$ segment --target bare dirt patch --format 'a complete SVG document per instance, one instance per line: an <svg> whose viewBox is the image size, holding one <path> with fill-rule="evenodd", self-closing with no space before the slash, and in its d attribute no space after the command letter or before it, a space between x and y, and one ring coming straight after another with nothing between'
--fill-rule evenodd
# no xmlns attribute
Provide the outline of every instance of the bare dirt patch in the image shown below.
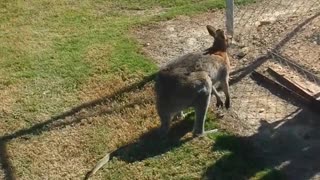
<svg viewBox="0 0 320 180"><path fill-rule="evenodd" d="M232 64L233 75L230 80L236 82L231 86L232 102L233 108L221 122L221 126L237 134L254 139L258 147L265 149L272 160L272 166L280 168L288 175L289 179L315 179L320 178L319 160L311 158L318 155L314 152L320 151L320 134L315 132L319 125L319 115L313 113L288 97L280 94L275 90L267 89L251 79L245 72L254 64L259 64L259 60L255 61L258 56L266 53L268 49L276 47L276 51L290 57L297 63L319 76L320 64L320 47L318 40L320 30L319 15L320 3L315 1L304 1L300 0L287 2L277 1L264 1L245 7L238 7L236 11L236 33L234 37L235 42L229 50L229 54L233 57ZM219 28L224 28L224 11L216 11L191 17L181 16L175 19L138 29L134 33L139 41L144 46L143 51L157 62L160 66L171 60L189 52L200 51L210 47L212 40L206 30L205 25L209 24ZM266 68L275 64L274 60L269 60L256 70L265 73ZM238 55L245 49L244 58L239 60ZM246 75L242 79L241 74Z"/></svg>

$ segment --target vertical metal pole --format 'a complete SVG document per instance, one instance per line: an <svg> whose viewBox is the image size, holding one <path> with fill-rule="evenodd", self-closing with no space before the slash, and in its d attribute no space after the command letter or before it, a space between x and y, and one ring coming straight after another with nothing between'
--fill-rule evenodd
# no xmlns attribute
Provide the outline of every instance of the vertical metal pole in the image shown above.
<svg viewBox="0 0 320 180"><path fill-rule="evenodd" d="M227 34L233 37L234 33L234 0L226 0L226 22Z"/></svg>

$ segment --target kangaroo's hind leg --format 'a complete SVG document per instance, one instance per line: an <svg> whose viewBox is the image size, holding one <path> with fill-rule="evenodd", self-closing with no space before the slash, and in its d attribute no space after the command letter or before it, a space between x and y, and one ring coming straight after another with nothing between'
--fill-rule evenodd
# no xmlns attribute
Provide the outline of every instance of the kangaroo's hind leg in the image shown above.
<svg viewBox="0 0 320 180"><path fill-rule="evenodd" d="M196 119L194 123L193 132L193 137L201 135L204 133L204 127L206 115L208 108L210 104L212 89L212 84L211 79L206 79L203 87L199 92L198 90L198 95L196 100L194 104L195 111L196 115Z"/></svg>
<svg viewBox="0 0 320 180"><path fill-rule="evenodd" d="M228 110L230 107L230 97L229 86L228 77L226 77L226 78L222 83L222 89L224 93L226 98L225 102L225 106Z"/></svg>
<svg viewBox="0 0 320 180"><path fill-rule="evenodd" d="M212 87L212 94L215 95L216 99L216 106L219 107L223 107L223 103L220 96L219 95L215 87L213 85Z"/></svg>
<svg viewBox="0 0 320 180"><path fill-rule="evenodd" d="M209 94L204 94L200 95L198 100L199 100L195 106L196 119L194 124L193 131L193 136L198 136L203 134L204 132L204 127L206 115L210 102L211 97L211 93L207 93Z"/></svg>

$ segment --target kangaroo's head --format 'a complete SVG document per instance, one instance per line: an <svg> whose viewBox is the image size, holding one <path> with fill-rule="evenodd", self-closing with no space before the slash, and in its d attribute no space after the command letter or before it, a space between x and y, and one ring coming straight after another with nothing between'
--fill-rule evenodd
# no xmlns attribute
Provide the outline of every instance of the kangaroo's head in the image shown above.
<svg viewBox="0 0 320 180"><path fill-rule="evenodd" d="M217 52L226 52L228 45L228 39L225 34L223 30L219 29L215 30L215 28L209 25L206 26L209 33L214 39L213 46L208 49L207 49L206 53L211 54L213 54Z"/></svg>

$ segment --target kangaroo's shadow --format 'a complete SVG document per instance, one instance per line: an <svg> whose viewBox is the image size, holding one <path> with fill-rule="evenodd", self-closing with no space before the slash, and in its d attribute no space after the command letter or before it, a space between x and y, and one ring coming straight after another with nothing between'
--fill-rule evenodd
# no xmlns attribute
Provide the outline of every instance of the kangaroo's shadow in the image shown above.
<svg viewBox="0 0 320 180"><path fill-rule="evenodd" d="M171 127L169 132L167 136L162 138L160 137L158 132L158 128L151 129L151 130L143 134L139 137L137 141L121 146L110 154L110 159L116 157L126 162L130 163L143 160L148 158L163 154L175 148L180 146L188 141L192 139L192 137L187 137L183 138L183 136L187 134L192 128L194 123L192 119L194 113L186 115L185 119L174 123Z"/></svg>

